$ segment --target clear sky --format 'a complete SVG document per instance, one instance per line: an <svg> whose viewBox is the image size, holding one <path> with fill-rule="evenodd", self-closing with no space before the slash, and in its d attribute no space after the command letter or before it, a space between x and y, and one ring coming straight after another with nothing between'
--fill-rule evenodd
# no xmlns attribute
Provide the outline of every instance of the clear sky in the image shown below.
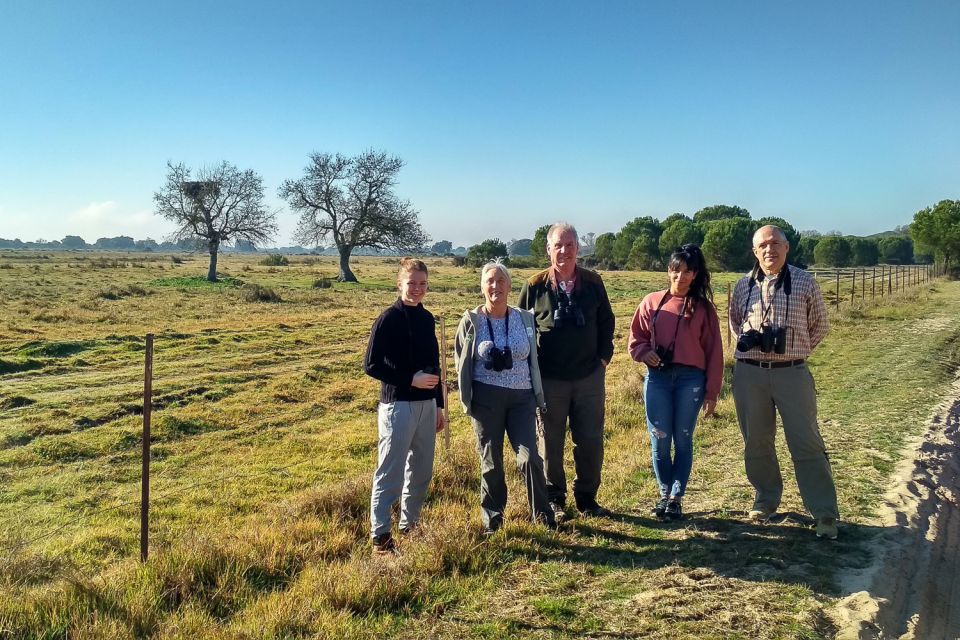
<svg viewBox="0 0 960 640"><path fill-rule="evenodd" d="M538 225L565 218L583 233L615 231L638 214L659 217L720 203L744 206L755 216L781 215L798 228L866 235L910 222L915 211L945 198L960 198L960 1L870 2L702 1L546 2L446 1L241 2L0 0L0 237L28 240L125 235L160 240L174 228L152 213L152 195L163 183L168 159L195 167L224 160L262 173L271 206L282 207L276 190L284 179L300 177L312 150L354 154L371 146L405 158L396 192L414 203L431 237L466 246L490 237L529 238ZM277 244L289 244L297 216L283 208Z"/></svg>

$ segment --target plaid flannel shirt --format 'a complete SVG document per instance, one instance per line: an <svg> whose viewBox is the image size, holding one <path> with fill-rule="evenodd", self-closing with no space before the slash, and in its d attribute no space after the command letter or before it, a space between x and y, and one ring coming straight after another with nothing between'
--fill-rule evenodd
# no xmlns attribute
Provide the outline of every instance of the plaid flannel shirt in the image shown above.
<svg viewBox="0 0 960 640"><path fill-rule="evenodd" d="M808 272L793 266L785 265L790 271L792 294L788 297L777 285L780 277L759 279L751 288L749 274L738 281L732 294L729 318L732 331L736 337L752 328L759 330L766 310L768 323L789 327L786 332L786 351L782 355L772 352L762 353L758 346L743 352L736 349L734 357L738 359L751 359L763 361L785 361L808 358L812 351L827 334L829 327L826 308L817 282ZM786 310L789 302L789 316Z"/></svg>

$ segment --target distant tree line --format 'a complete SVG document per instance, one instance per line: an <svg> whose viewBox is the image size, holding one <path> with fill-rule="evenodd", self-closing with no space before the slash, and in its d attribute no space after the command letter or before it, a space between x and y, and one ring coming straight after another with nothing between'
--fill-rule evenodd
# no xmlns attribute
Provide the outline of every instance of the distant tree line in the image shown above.
<svg viewBox="0 0 960 640"><path fill-rule="evenodd" d="M948 258L960 255L960 202L944 201L917 214L920 223L898 227L893 231L868 237L844 236L838 232L798 231L783 218L770 216L754 219L748 210L738 206L721 204L705 207L691 216L676 212L661 221L650 216L638 217L628 222L617 233L587 234L581 238L581 256L587 266L611 270L659 270L664 268L673 250L686 243L695 243L701 246L711 265L718 270L741 271L749 269L755 263L751 250L753 233L762 226L772 224L782 228L791 246L789 261L796 265L826 267L871 266L879 264L919 264L931 262L935 256ZM546 235L549 225L543 225L535 230L533 238L503 242L498 239L489 239L469 248L464 263L476 265L495 258L503 258L518 266L538 266L547 264ZM434 247L447 247L450 243L439 242ZM922 234L924 241L913 241ZM951 237L949 229L955 230Z"/></svg>
<svg viewBox="0 0 960 640"><path fill-rule="evenodd" d="M158 251L195 251L198 247L198 243L194 240L185 239L175 242L168 241L158 242L152 239L138 240L128 236L104 237L91 244L87 243L82 237L74 235L67 235L63 239L50 241L42 239L25 242L18 239L11 240L0 238L0 249L32 249L65 250L120 251L141 251L145 252Z"/></svg>

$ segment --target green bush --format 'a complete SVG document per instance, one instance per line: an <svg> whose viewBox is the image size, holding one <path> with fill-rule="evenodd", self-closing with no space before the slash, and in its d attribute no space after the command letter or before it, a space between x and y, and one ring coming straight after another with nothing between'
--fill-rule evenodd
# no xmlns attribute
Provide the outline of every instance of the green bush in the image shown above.
<svg viewBox="0 0 960 640"><path fill-rule="evenodd" d="M281 254L270 254L265 258L261 260L259 264L266 266L288 266L289 262L287 258Z"/></svg>

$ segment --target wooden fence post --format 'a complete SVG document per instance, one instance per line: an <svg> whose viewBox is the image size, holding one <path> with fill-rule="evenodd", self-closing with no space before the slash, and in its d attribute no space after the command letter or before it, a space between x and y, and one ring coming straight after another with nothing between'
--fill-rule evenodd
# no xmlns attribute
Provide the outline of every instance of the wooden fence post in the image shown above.
<svg viewBox="0 0 960 640"><path fill-rule="evenodd" d="M727 345L730 346L732 342L731 325L730 321L731 315L731 292L732 286L728 284L726 293L727 301L727 318L726 327Z"/></svg>
<svg viewBox="0 0 960 640"><path fill-rule="evenodd" d="M150 454L152 398L152 382L153 350L154 334L147 334L146 339L143 408L142 463L141 496L141 517L140 550L141 561L146 562L148 558L149 528L150 461Z"/></svg>
<svg viewBox="0 0 960 640"><path fill-rule="evenodd" d="M866 272L865 268L864 268L861 273L861 299L865 301L865 276Z"/></svg>
<svg viewBox="0 0 960 640"><path fill-rule="evenodd" d="M447 380L447 350L445 324L445 316L440 314L441 350L441 380L444 405L443 410L444 419L446 423L443 434L445 454L449 457L450 447L450 432L449 409L449 402Z"/></svg>
<svg viewBox="0 0 960 640"><path fill-rule="evenodd" d="M872 301L875 297L876 291L876 276L875 265L872 269L872 280L871 295Z"/></svg>
<svg viewBox="0 0 960 640"><path fill-rule="evenodd" d="M836 282L835 301L835 305L837 310L839 310L840 302L840 276L839 269L836 269Z"/></svg>
<svg viewBox="0 0 960 640"><path fill-rule="evenodd" d="M856 272L855 268L852 275L851 292L851 304L853 304L855 300L856 286Z"/></svg>

